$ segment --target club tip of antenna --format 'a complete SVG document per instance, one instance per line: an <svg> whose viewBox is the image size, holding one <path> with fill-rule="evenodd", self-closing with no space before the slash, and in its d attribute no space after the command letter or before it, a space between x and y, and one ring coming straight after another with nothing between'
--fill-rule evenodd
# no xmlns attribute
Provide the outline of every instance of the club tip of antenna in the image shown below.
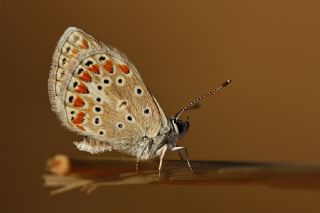
<svg viewBox="0 0 320 213"><path fill-rule="evenodd" d="M231 80L227 80L220 86L224 87L231 83Z"/></svg>

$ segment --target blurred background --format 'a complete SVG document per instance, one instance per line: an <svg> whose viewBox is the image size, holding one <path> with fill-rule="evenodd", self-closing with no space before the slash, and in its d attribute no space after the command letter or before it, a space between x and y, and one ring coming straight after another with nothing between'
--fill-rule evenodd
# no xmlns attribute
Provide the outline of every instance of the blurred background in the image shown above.
<svg viewBox="0 0 320 213"><path fill-rule="evenodd" d="M311 0L301 1L276 0L262 1L247 0L185 1L150 1L146 0L124 1L95 0L87 1L32 1L0 0L2 93L4 97L1 102L2 134L1 154L2 162L1 212L137 212L148 210L154 212L303 212L319 212L320 192L315 191L271 189L263 186L126 186L100 188L89 196L76 190L57 196L49 196L49 189L43 187L42 175L45 171L45 160L58 152L77 157L91 157L86 153L78 152L72 143L78 136L62 127L50 107L47 92L47 84L52 54L59 38L67 26L77 26L100 40L121 50L135 63L146 83L160 103L166 114L170 116L192 99L218 85L228 78L234 82L222 91L204 101L199 110L189 112L191 126L189 134L179 143L188 148L191 159L290 162L320 162L320 102L319 97L320 85L318 81L320 74L320 2ZM106 153L100 157L122 157L116 153ZM166 158L177 158L172 153Z"/></svg>

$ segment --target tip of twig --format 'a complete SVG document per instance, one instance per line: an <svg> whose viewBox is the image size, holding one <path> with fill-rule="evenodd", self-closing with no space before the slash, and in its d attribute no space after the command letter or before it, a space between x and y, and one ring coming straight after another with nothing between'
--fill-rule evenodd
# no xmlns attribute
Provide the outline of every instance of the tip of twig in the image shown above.
<svg viewBox="0 0 320 213"><path fill-rule="evenodd" d="M69 173L71 167L69 158L68 157L68 156L62 154L58 154L53 157L49 159L48 159L47 163L47 167L49 171L55 174L60 175L65 175Z"/></svg>

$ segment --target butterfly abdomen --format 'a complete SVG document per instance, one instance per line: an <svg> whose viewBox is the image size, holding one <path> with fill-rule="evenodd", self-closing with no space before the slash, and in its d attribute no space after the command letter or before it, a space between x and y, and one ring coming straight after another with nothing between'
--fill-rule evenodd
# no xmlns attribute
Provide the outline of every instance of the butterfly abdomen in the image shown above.
<svg viewBox="0 0 320 213"><path fill-rule="evenodd" d="M106 151L111 151L112 149L112 147L106 143L90 139L89 140L83 139L85 140L81 141L74 142L74 144L80 151L84 151L88 152L92 154L96 154L105 152Z"/></svg>

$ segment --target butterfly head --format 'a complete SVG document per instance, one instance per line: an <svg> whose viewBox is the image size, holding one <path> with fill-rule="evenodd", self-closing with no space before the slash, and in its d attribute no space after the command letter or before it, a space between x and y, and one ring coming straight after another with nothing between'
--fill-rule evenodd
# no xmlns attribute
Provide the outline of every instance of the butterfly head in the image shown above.
<svg viewBox="0 0 320 213"><path fill-rule="evenodd" d="M180 137L184 136L187 132L189 128L190 124L189 120L183 121L179 119L174 118L170 120L174 133Z"/></svg>

